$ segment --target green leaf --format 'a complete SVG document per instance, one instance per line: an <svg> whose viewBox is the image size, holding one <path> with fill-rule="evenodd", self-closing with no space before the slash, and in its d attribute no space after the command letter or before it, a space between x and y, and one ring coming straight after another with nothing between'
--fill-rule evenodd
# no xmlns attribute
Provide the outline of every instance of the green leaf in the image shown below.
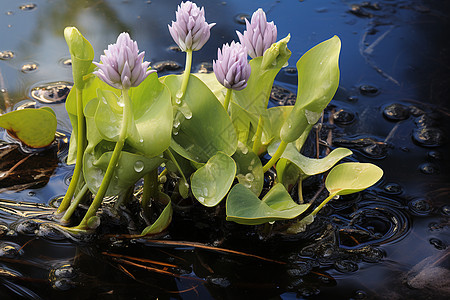
<svg viewBox="0 0 450 300"><path fill-rule="evenodd" d="M298 86L297 99L293 109L288 118L282 126L280 135L282 140L287 143L292 142L299 138L307 127L311 124L315 124L320 117L323 110L331 100L337 90L339 82L339 68L338 64L341 42L337 36L336 36L319 44L311 49L301 57L297 63L298 75Z"/></svg>
<svg viewBox="0 0 450 300"><path fill-rule="evenodd" d="M266 195L261 201L255 194L241 184L236 184L228 195L226 205L227 220L246 225L257 225L278 220L283 220L295 218L308 208L310 204L305 204L299 205L294 202L282 184L276 184Z"/></svg>
<svg viewBox="0 0 450 300"><path fill-rule="evenodd" d="M77 88L82 89L84 88L84 82L83 77L88 74L91 66L92 61L94 58L94 51L91 45L82 35L77 28L73 27L66 27L64 30L64 36L69 49L71 56L72 65L72 69L74 84Z"/></svg>
<svg viewBox="0 0 450 300"><path fill-rule="evenodd" d="M110 184L106 193L106 196L111 196L116 195L126 190L147 173L158 167L165 160L159 157L151 158L147 158L141 155L136 154L124 151L122 151L117 166L114 171ZM93 194L96 194L100 186L112 155L112 151L103 152L99 158L97 159L93 152L86 151L84 155L83 170L86 183Z"/></svg>
<svg viewBox="0 0 450 300"><path fill-rule="evenodd" d="M264 125L263 136L262 141L264 145L268 145L272 140L280 140L280 131L283 124L288 117L292 110L294 106L276 106L278 107L273 107L267 110L267 113L263 117L264 121Z"/></svg>
<svg viewBox="0 0 450 300"><path fill-rule="evenodd" d="M335 149L324 158L318 159L309 158L300 154L296 147L291 143L287 145L287 146L284 152L281 157L287 159L295 164L301 170L304 175L310 176L322 173L328 170L332 167L339 161L343 158L352 154L352 151L346 148L339 148ZM273 143L268 147L268 153L273 156L277 149L279 144L279 142Z"/></svg>
<svg viewBox="0 0 450 300"><path fill-rule="evenodd" d="M189 119L182 118L176 132L173 133L172 138L171 148L182 156L188 159L199 163L203 163L207 161L219 151L221 151L230 156L235 152L237 145L237 139L235 130L227 113L221 104L210 90L203 82L193 75L189 76L189 83L183 100L192 113L192 117ZM163 78L164 82L168 87L172 94L173 102L181 86L182 79L181 75L170 75Z"/></svg>
<svg viewBox="0 0 450 300"><path fill-rule="evenodd" d="M258 156L250 149L240 142L236 151L232 157L236 163L237 167L237 172L236 176L239 182L249 189L257 196L259 196L263 188L264 182L264 178L263 167L261 162Z"/></svg>
<svg viewBox="0 0 450 300"><path fill-rule="evenodd" d="M296 221L290 225L286 231L289 234L297 234L305 231L308 224L309 226L314 220L315 218L316 217L311 214L300 220Z"/></svg>
<svg viewBox="0 0 450 300"><path fill-rule="evenodd" d="M285 158L280 158L276 164L277 180L284 185L287 190L290 190L298 181L300 177L301 173L300 169L294 164Z"/></svg>
<svg viewBox="0 0 450 300"><path fill-rule="evenodd" d="M171 203L170 198L169 196L161 192L160 193L160 197L164 197L165 199L169 201L168 203L158 218L152 225L148 226L142 231L141 235L148 235L161 233L163 231L170 225L172 219L172 215L173 211Z"/></svg>
<svg viewBox="0 0 450 300"><path fill-rule="evenodd" d="M35 148L39 148L47 146L54 140L57 124L55 113L49 108L41 108L39 109L25 109L13 111L2 115L0 115L0 126L6 129L13 136L17 138L30 147Z"/></svg>
<svg viewBox="0 0 450 300"><path fill-rule="evenodd" d="M236 165L233 159L224 153L219 152L209 159L206 164L197 170L191 177L191 189L193 194L198 201L205 206L212 207L218 204L225 196L229 190L233 182L236 175Z"/></svg>
<svg viewBox="0 0 450 300"><path fill-rule="evenodd" d="M377 182L383 175L383 170L374 164L366 163L344 163L338 165L331 170L326 179L325 185L331 196L332 195L345 195L358 192L371 186Z"/></svg>

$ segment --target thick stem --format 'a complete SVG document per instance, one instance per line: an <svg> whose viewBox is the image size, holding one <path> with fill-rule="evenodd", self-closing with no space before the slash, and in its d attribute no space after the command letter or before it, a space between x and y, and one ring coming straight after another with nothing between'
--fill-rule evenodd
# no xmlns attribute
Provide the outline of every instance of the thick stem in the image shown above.
<svg viewBox="0 0 450 300"><path fill-rule="evenodd" d="M128 93L128 89L124 89L122 92L123 101L124 105L123 110L123 117L120 131L118 140L115 146L111 159L109 163L101 184L97 193L86 214L80 223L76 228L83 229L87 229L88 220L96 214L96 212L100 206L108 188L115 169L118 161L127 136L129 119L131 115L131 104Z"/></svg>
<svg viewBox="0 0 450 300"><path fill-rule="evenodd" d="M184 97L187 87L191 70L192 60L192 50L186 50L186 59L185 70L183 74L182 83L181 88L178 95L177 96L180 100Z"/></svg>
<svg viewBox="0 0 450 300"><path fill-rule="evenodd" d="M232 89L227 89L227 90L224 102L223 104L226 111L228 111L228 108L230 103L232 91Z"/></svg>
<svg viewBox="0 0 450 300"><path fill-rule="evenodd" d="M61 219L61 221L64 225L64 223L68 223L70 218L75 211L81 201L88 190L88 188L87 184L84 184L84 185L80 191L78 193L66 211L64 215Z"/></svg>
<svg viewBox="0 0 450 300"><path fill-rule="evenodd" d="M144 176L144 181L143 192L141 202L141 206L146 216L147 214L148 217L149 204L151 200L152 199L157 200L159 191L158 190L158 169L156 168Z"/></svg>
<svg viewBox="0 0 450 300"><path fill-rule="evenodd" d="M313 216L315 216L328 202L336 196L335 192L334 194L330 194L319 206L315 208L315 210L310 214Z"/></svg>
<svg viewBox="0 0 450 300"><path fill-rule="evenodd" d="M298 193L299 203L302 204L304 203L303 195L303 191L302 184L303 179L302 175L300 175L298 183Z"/></svg>
<svg viewBox="0 0 450 300"><path fill-rule="evenodd" d="M275 153L269 161L264 165L263 170L264 173L268 171L279 159L283 153L287 146L287 143L283 141L281 141L279 146Z"/></svg>
<svg viewBox="0 0 450 300"><path fill-rule="evenodd" d="M261 143L263 124L264 122L262 116L259 116L258 125L257 130L255 134L255 139L253 145L253 149L252 147L253 152L257 155L259 155L259 148L260 150L262 143Z"/></svg>
<svg viewBox="0 0 450 300"><path fill-rule="evenodd" d="M85 147L85 118L83 112L82 90L77 88L76 89L77 115L77 147L76 162L74 172L70 183L67 191L62 201L57 210L57 214L64 212L69 206L80 178L81 178L82 165L82 161Z"/></svg>

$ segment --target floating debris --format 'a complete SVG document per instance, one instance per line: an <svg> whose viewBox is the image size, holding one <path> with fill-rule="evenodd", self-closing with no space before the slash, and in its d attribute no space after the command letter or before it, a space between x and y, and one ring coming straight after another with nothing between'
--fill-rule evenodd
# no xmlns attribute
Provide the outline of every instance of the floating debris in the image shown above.
<svg viewBox="0 0 450 300"><path fill-rule="evenodd" d="M73 83L61 81L46 84L35 87L31 90L31 97L39 102L48 104L51 103L59 103L65 101L73 85Z"/></svg>
<svg viewBox="0 0 450 300"><path fill-rule="evenodd" d="M21 71L24 73L27 73L32 72L36 70L37 70L38 66L36 63L31 63L29 64L25 64L21 67Z"/></svg>
<svg viewBox="0 0 450 300"><path fill-rule="evenodd" d="M23 4L25 5L20 5L19 8L20 10L25 11L29 11L33 10L38 6L35 4Z"/></svg>
<svg viewBox="0 0 450 300"><path fill-rule="evenodd" d="M354 113L346 111L342 109L340 109L333 114L333 119L336 124L345 125L346 125L350 124L354 122L356 118Z"/></svg>
<svg viewBox="0 0 450 300"><path fill-rule="evenodd" d="M14 53L11 51L4 51L0 52L0 60L9 60L13 58L14 58Z"/></svg>
<svg viewBox="0 0 450 300"><path fill-rule="evenodd" d="M388 119L388 120L395 121L405 120L409 118L410 114L410 108L404 105L398 103L394 103L389 105L384 108L383 113L384 117Z"/></svg>

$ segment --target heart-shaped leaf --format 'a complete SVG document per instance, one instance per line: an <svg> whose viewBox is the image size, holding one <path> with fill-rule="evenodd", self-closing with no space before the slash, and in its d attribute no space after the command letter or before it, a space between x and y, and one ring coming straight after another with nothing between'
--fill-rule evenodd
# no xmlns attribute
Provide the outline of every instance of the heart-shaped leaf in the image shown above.
<svg viewBox="0 0 450 300"><path fill-rule="evenodd" d="M335 149L329 154L325 158L317 159L309 158L300 154L296 147L291 143L287 145L287 146L281 157L287 159L296 165L301 170L304 175L310 176L322 173L328 170L332 167L339 161L343 158L352 154L352 151L346 148L339 148ZM269 154L273 156L279 146L279 142L269 145L268 150Z"/></svg>
<svg viewBox="0 0 450 300"><path fill-rule="evenodd" d="M229 190L233 182L236 175L236 165L233 159L224 153L219 152L209 159L206 164L197 170L191 177L191 189L193 194L200 203L206 206L211 207L217 205L225 196Z"/></svg>
<svg viewBox="0 0 450 300"><path fill-rule="evenodd" d="M377 182L383 175L383 170L374 164L366 163L344 163L338 165L331 170L326 179L325 185L331 196L332 195L345 195L358 192L371 186Z"/></svg>
<svg viewBox="0 0 450 300"><path fill-rule="evenodd" d="M255 196L259 196L263 188L264 182L264 178L263 167L261 161L257 155L250 149L240 142L236 151L232 157L235 161L237 166L237 172L236 176L239 182L249 189L257 195Z"/></svg>
<svg viewBox="0 0 450 300"><path fill-rule="evenodd" d="M57 121L54 112L49 108L42 108L38 109L25 109L13 111L2 115L0 115L0 126L6 129L13 136L20 140L29 147L36 148L41 148L49 145L54 139L56 131Z"/></svg>
<svg viewBox="0 0 450 300"><path fill-rule="evenodd" d="M265 196L261 201L252 191L251 191L241 184L236 184L230 192L227 198L226 205L227 220L246 225L257 225L278 220L283 220L295 218L308 208L310 204L297 205L292 199L282 184L276 184Z"/></svg>

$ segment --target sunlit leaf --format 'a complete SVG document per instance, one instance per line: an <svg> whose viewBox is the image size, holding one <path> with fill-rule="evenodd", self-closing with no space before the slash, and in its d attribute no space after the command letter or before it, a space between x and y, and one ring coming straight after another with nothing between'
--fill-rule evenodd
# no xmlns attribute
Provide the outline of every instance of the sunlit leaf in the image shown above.
<svg viewBox="0 0 450 300"><path fill-rule="evenodd" d="M277 163L276 166L277 180L284 185L287 190L289 190L297 183L299 179L301 174L301 170L294 164L285 158L280 158Z"/></svg>
<svg viewBox="0 0 450 300"><path fill-rule="evenodd" d="M341 45L340 39L336 36L319 44L311 49L303 55L297 63L298 75L298 86L297 99L293 109L288 118L282 126L280 135L282 140L287 143L293 142L300 137L308 125L315 124L320 117L323 110L331 100L337 90L339 82L339 69L338 62Z"/></svg>
<svg viewBox="0 0 450 300"><path fill-rule="evenodd" d="M330 194L339 195L345 195L361 191L375 184L383 175L383 170L374 164L366 163L344 163L338 165L331 170L326 178L325 185Z"/></svg>
<svg viewBox="0 0 450 300"><path fill-rule="evenodd" d="M236 161L237 169L236 176L239 182L249 189L254 192L256 196L259 196L263 188L264 182L264 178L263 167L261 161L257 155L253 151L243 144L239 143L236 151L232 157Z"/></svg>
<svg viewBox="0 0 450 300"><path fill-rule="evenodd" d="M160 193L160 197L164 197L165 199L169 201L168 203L158 218L152 225L148 226L142 231L141 235L148 235L160 233L166 229L170 224L172 219L172 215L173 211L171 202L169 196L161 192Z"/></svg>
<svg viewBox="0 0 450 300"><path fill-rule="evenodd" d="M205 162L219 151L221 151L230 156L235 152L237 145L237 139L235 131L228 114L215 96L206 85L193 75L190 75L189 82L183 101L187 104L192 115L190 119L181 118L179 126L172 136L171 148L182 156L196 162L203 163ZM173 99L180 90L182 79L181 75L170 75L163 78L164 82L169 88Z"/></svg>
<svg viewBox="0 0 450 300"><path fill-rule="evenodd" d="M90 67L91 63L94 58L94 51L91 45L75 27L66 27L64 30L64 36L70 52L71 56L73 78L75 86L80 89L84 89L84 82L83 77L87 74Z"/></svg>
<svg viewBox="0 0 450 300"><path fill-rule="evenodd" d="M229 190L233 182L236 175L236 165L233 159L224 153L219 152L209 159L205 165L197 170L191 177L191 190L196 199L202 204L209 207L217 205L225 196Z"/></svg>
<svg viewBox="0 0 450 300"><path fill-rule="evenodd" d="M0 127L7 129L10 134L20 140L29 147L38 148L48 146L54 139L56 131L57 121L54 112L49 108L41 108L39 109L25 109L13 111L2 115L0 115Z"/></svg>
<svg viewBox="0 0 450 300"><path fill-rule="evenodd" d="M270 222L295 218L308 208L310 204L297 205L292 199L282 184L275 185L265 196L261 201L252 191L251 191L241 184L237 184L232 189L227 197L226 206L227 220L246 225L257 225Z"/></svg>

